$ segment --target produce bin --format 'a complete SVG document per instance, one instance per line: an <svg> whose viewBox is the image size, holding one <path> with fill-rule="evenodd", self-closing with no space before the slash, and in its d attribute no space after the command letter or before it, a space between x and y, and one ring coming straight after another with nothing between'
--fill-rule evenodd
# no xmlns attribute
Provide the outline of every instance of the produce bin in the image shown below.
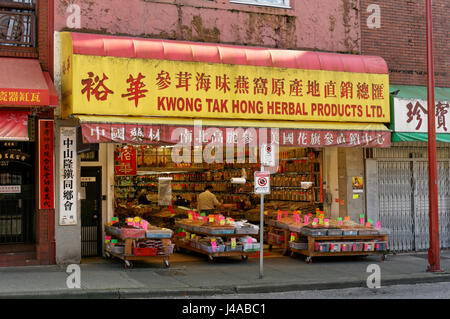
<svg viewBox="0 0 450 319"><path fill-rule="evenodd" d="M358 231L356 230L343 230L343 231L342 235L347 236L356 236L358 235Z"/></svg>
<svg viewBox="0 0 450 319"><path fill-rule="evenodd" d="M343 232L341 229L328 229L328 233L327 231L328 236L341 236Z"/></svg>
<svg viewBox="0 0 450 319"><path fill-rule="evenodd" d="M341 245L341 251L344 252L348 252L353 251L353 243L351 242L342 242Z"/></svg>
<svg viewBox="0 0 450 319"><path fill-rule="evenodd" d="M130 228L121 228L120 235L123 238L145 238L146 236L146 232L144 229Z"/></svg>
<svg viewBox="0 0 450 319"><path fill-rule="evenodd" d="M363 243L361 242L356 242L352 243L352 251L363 251Z"/></svg>
<svg viewBox="0 0 450 319"><path fill-rule="evenodd" d="M330 243L330 247L329 251L332 252L340 252L341 250L341 243L332 242L334 243Z"/></svg>
<svg viewBox="0 0 450 319"><path fill-rule="evenodd" d="M311 236L327 236L329 230L321 228L320 229L316 229L304 227L301 232L303 234Z"/></svg>
<svg viewBox="0 0 450 319"><path fill-rule="evenodd" d="M374 251L375 247L375 243L373 242L365 242L363 245L363 251Z"/></svg>
<svg viewBox="0 0 450 319"><path fill-rule="evenodd" d="M387 242L385 241L378 241L376 242L375 243L375 251L383 251L387 250Z"/></svg>
<svg viewBox="0 0 450 319"><path fill-rule="evenodd" d="M306 242L290 242L290 247L294 249L303 250L307 250L308 248L308 243Z"/></svg>
<svg viewBox="0 0 450 319"><path fill-rule="evenodd" d="M330 247L330 243L320 242L315 242L314 245L314 250L317 252L329 252Z"/></svg>

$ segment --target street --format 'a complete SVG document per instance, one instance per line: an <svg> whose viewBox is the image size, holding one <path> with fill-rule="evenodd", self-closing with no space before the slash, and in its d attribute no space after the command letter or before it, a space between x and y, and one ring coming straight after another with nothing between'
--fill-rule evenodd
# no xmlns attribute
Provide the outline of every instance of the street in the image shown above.
<svg viewBox="0 0 450 319"><path fill-rule="evenodd" d="M290 291L292 292L270 293L244 294L227 294L202 297L192 297L195 299L450 299L450 282L409 285L399 285L382 287L378 289L357 288L322 290ZM175 299L185 299L190 297L178 297Z"/></svg>

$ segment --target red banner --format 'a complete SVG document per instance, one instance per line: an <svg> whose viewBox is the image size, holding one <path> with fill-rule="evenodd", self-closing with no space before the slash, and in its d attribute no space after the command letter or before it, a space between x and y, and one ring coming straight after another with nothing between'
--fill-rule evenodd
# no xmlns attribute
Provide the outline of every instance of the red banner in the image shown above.
<svg viewBox="0 0 450 319"><path fill-rule="evenodd" d="M88 143L114 143L140 145L147 144L173 144L196 145L212 143L226 145L252 144L257 145L263 142L269 143L273 142L285 147L356 147L381 148L390 147L390 131L339 130L290 129L280 129L205 127L160 125L116 124L92 123L82 123L83 142ZM262 141L260 137L265 135L266 141Z"/></svg>
<svg viewBox="0 0 450 319"><path fill-rule="evenodd" d="M54 132L53 128L54 124L53 120L39 120L39 178L40 176L39 185L39 209L54 209L54 163L53 159L54 141Z"/></svg>
<svg viewBox="0 0 450 319"><path fill-rule="evenodd" d="M125 146L123 147L117 147L115 151L114 159L115 165L115 175L136 175L137 165L136 156L136 149Z"/></svg>

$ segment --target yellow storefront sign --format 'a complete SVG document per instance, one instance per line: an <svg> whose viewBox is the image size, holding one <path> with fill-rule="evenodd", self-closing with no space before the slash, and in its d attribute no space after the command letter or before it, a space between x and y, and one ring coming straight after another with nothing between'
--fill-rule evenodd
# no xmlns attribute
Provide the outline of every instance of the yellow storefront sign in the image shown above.
<svg viewBox="0 0 450 319"><path fill-rule="evenodd" d="M287 120L298 121L390 122L389 103L389 86L387 74L372 74L294 69L177 61L83 55L72 54L70 38L63 36L62 69L63 116L67 117L72 114L84 114L202 118Z"/></svg>

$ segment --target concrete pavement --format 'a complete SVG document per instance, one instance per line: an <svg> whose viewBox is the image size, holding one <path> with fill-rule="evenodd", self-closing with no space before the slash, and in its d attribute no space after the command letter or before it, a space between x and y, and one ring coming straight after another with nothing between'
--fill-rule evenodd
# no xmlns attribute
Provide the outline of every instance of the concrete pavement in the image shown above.
<svg viewBox="0 0 450 319"><path fill-rule="evenodd" d="M387 260L382 262L379 256L359 257L341 257L315 258L312 264L306 264L301 256L285 257L275 250L264 261L264 278L259 280L259 258L250 258L245 262L235 258L218 259L213 263L207 262L205 256L193 254L185 255L177 255L171 258L171 268L164 269L161 262L149 263L136 263L134 269L125 270L121 261L97 259L86 260L80 265L81 273L81 288L68 289L66 283L68 276L65 266L38 266L7 268L0 268L0 298L141 298L171 296L210 296L219 294L256 293L365 287L368 275L367 266L371 264L378 264L381 269L381 286L438 282L450 282L450 250L441 252L441 269L449 271L439 274L426 272L427 260L427 253L389 255Z"/></svg>

